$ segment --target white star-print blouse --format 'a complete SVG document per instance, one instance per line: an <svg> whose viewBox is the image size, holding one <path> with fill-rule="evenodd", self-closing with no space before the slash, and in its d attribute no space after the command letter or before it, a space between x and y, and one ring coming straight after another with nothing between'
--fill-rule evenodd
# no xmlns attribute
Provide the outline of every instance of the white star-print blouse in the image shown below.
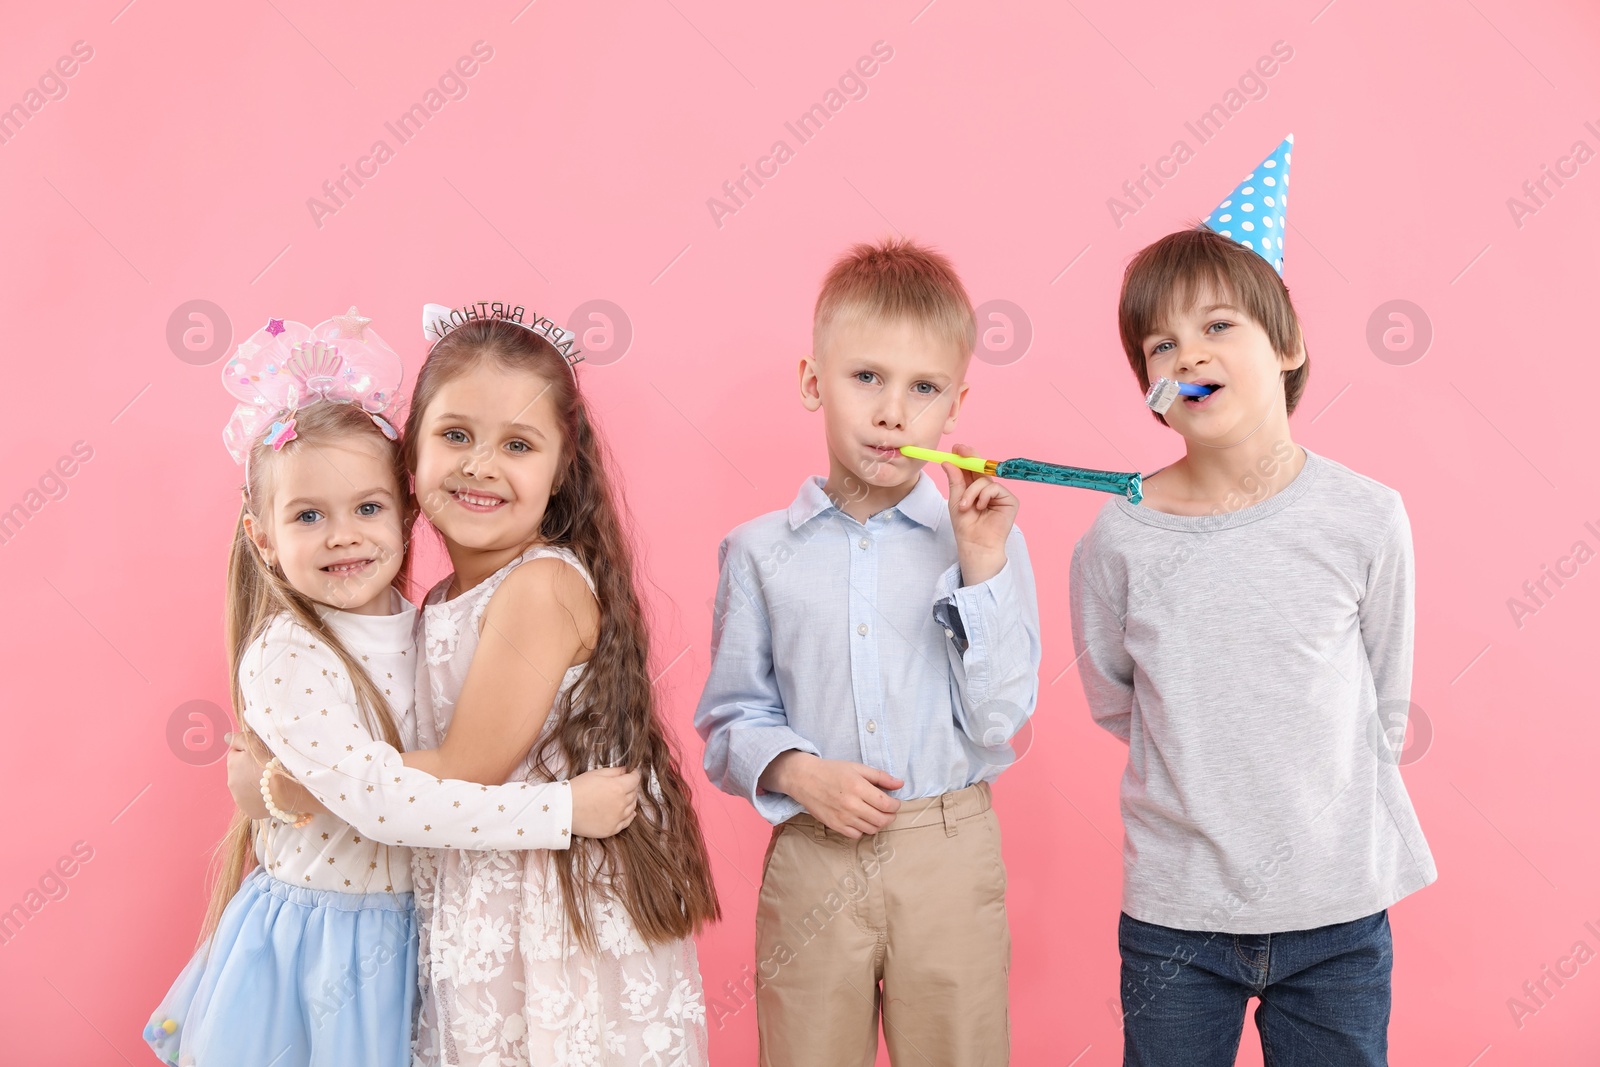
<svg viewBox="0 0 1600 1067"><path fill-rule="evenodd" d="M403 765L400 753L370 731L343 663L323 642L287 616L279 616L254 643L239 665L245 722L261 737L287 770L328 808L300 829L268 819L257 823L256 855L269 874L291 884L346 893L410 891L410 845L465 849L562 849L570 843L571 795L567 782L491 785L442 779ZM319 606L320 614L391 702L404 745L415 745L414 679L416 607L394 591L391 615L362 615Z"/></svg>

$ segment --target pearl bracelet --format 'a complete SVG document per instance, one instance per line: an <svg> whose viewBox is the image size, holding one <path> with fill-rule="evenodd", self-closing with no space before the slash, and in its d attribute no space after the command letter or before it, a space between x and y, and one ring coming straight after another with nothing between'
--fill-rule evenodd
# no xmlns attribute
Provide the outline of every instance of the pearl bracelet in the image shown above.
<svg viewBox="0 0 1600 1067"><path fill-rule="evenodd" d="M277 772L283 770L279 757L274 756L264 767L260 782L260 791L268 813L274 819L282 823L291 824L297 828L304 826L312 817L312 813L290 813L278 808L273 799L270 786L272 776Z"/></svg>

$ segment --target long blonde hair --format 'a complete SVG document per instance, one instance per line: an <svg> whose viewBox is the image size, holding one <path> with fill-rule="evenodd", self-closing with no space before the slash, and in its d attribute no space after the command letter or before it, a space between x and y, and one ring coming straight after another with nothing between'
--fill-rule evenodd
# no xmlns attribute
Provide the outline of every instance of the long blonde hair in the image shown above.
<svg viewBox="0 0 1600 1067"><path fill-rule="evenodd" d="M239 676L240 665L250 645L262 635L275 618L286 615L339 656L370 730L398 750L403 748L395 715L381 691L317 611L317 603L291 586L276 567L268 567L246 532L244 520L247 513L258 525L272 510L277 452L260 439L253 446L229 560L226 611L226 631L231 699L235 718L247 734ZM409 584L409 531L415 516L401 449L387 439L360 409L350 404L319 402L295 412L295 437L283 447L284 453L368 435L382 444L391 461L397 500L401 502L402 562L396 585L402 589ZM216 929L223 912L255 862L252 821L237 810L214 854L210 901L199 940L204 944Z"/></svg>

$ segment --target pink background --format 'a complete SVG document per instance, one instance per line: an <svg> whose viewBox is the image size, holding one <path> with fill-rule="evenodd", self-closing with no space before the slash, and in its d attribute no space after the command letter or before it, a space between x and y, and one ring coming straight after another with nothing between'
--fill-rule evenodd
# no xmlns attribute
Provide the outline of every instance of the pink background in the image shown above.
<svg viewBox="0 0 1600 1067"><path fill-rule="evenodd" d="M240 477L218 440L230 406L208 357L168 345L167 320L189 300L215 301L240 340L271 315L314 322L356 303L416 371L421 303L511 298L560 319L587 300L611 300L632 322L631 348L596 346L582 377L624 471L657 622L654 650L710 842L727 919L699 942L712 1015L752 956L754 899L767 831L747 806L705 785L689 717L707 669L717 540L738 521L788 504L802 476L826 468L819 422L797 403L794 373L819 278L844 245L899 230L950 252L977 302L1010 300L1032 325L1031 346L975 363L961 438L986 452L1150 472L1177 455L1177 439L1145 414L1114 335L1120 270L1133 250L1204 215L1289 130L1297 134L1286 273L1309 332L1314 372L1293 429L1301 442L1403 492L1416 534L1418 609L1414 698L1433 735L1407 752L1406 779L1442 875L1395 909L1394 1062L1456 1065L1591 1063L1600 1053L1600 962L1586 965L1519 1027L1506 1002L1581 941L1600 951L1594 662L1600 562L1589 562L1519 627L1506 602L1580 541L1600 550L1591 399L1568 382L1592 373L1600 160L1589 162L1519 227L1506 200L1600 128L1599 17L1591 4L1260 2L1227 6L1085 0L1020 10L953 0L773 7L690 1L318 5L301 0L229 5L110 1L19 7L0 42L0 107L24 96L81 39L94 53L0 148L6 388L0 507L40 505L0 549L8 625L0 661L9 736L0 758L0 910L22 902L77 841L93 854L0 950L0 1058L10 1063L151 1063L137 1033L194 944L206 855L228 817L222 764L180 760L166 731L185 702L227 703L221 623L224 565ZM1022 518L1038 573L1046 648L1031 750L998 784L1015 944L1011 998L1017 1064L1117 1064L1118 743L1090 723L1072 662L1066 595L1069 552L1103 497L1024 486ZM880 39L894 53L809 144L784 130ZM385 129L480 39L494 53L405 145ZM1186 128L1280 40L1294 53L1203 147ZM1375 308L1411 300L1431 323L1432 345L1378 358L1366 332ZM782 137L795 156L719 228L705 202ZM1183 138L1195 156L1119 229L1106 201ZM305 202L382 138L395 154L319 228ZM718 1062L754 1062L753 1008L711 1024ZM27 494L81 440L93 454L48 499ZM1252 1025L1239 1061L1261 1062Z"/></svg>

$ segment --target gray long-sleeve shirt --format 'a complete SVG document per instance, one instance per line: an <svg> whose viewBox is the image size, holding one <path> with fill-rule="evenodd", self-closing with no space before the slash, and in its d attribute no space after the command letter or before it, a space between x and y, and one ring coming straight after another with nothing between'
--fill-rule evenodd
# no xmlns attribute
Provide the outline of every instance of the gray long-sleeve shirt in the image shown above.
<svg viewBox="0 0 1600 1067"><path fill-rule="evenodd" d="M1286 487L1259 504L1220 514L1181 517L1111 499L1073 550L1070 593L1075 650L1090 711L1096 721L1130 746L1119 795L1125 832L1123 910L1135 919L1181 929L1235 933L1279 933L1348 921L1379 911L1436 879L1436 869L1401 778L1392 740L1409 707L1413 638L1413 559L1409 522L1398 492L1307 449L1304 467Z"/></svg>

